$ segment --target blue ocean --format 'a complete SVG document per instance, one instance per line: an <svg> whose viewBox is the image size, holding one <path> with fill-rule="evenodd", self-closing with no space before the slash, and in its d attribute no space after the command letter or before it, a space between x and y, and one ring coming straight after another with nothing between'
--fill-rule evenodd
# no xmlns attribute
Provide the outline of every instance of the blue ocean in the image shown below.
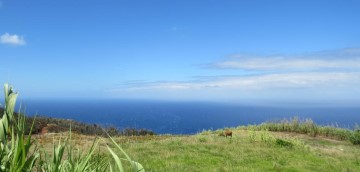
<svg viewBox="0 0 360 172"><path fill-rule="evenodd" d="M360 107L305 106L289 106L281 107L277 106L243 105L227 103L193 102L177 102L155 101L121 100L43 100L28 100L26 101L21 101L22 106L27 116L40 115L44 115L59 118L72 119L93 124L100 124L104 126L113 126L120 129L127 128L144 128L152 130L159 134L193 134L203 130L223 128L224 127L233 127L241 125L256 124L262 123L268 121L276 121L290 118L296 116L302 119L310 118L318 124L325 125L333 125L347 128L351 128L360 123Z"/></svg>

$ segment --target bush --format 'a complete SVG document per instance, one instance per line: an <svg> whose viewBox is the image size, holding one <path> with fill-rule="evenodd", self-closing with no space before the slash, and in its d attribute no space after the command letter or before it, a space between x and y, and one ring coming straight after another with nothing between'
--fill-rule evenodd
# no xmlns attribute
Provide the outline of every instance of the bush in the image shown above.
<svg viewBox="0 0 360 172"><path fill-rule="evenodd" d="M292 148L293 147L293 143L290 142L282 139L277 138L275 142L275 144L281 147L285 147Z"/></svg>
<svg viewBox="0 0 360 172"><path fill-rule="evenodd" d="M357 129L351 134L349 139L352 144L356 145L360 145L360 129Z"/></svg>
<svg viewBox="0 0 360 172"><path fill-rule="evenodd" d="M206 141L207 143L207 139L205 137L202 137L198 138L199 142L205 143Z"/></svg>

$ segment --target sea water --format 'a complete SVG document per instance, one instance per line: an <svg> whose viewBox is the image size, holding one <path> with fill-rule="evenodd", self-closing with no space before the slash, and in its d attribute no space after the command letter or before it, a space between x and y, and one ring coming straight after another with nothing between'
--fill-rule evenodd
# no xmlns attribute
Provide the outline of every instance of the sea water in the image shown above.
<svg viewBox="0 0 360 172"><path fill-rule="evenodd" d="M121 129L126 128L146 128L160 134L193 134L204 130L238 126L240 125L257 124L268 121L277 121L290 118L296 116L302 119L310 118L318 124L325 125L333 125L347 128L351 128L360 123L360 107L308 106L274 106L246 105L231 103L197 102L152 101L128 100L26 100L21 103L26 112L26 115L32 116L36 114L59 118L71 119L93 124L100 124L106 126L114 126Z"/></svg>

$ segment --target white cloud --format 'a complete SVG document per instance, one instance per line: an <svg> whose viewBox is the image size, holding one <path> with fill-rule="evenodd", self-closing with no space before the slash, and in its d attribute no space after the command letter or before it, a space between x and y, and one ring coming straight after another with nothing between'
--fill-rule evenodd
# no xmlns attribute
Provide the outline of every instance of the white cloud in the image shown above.
<svg viewBox="0 0 360 172"><path fill-rule="evenodd" d="M318 102L335 100L337 101L344 100L359 99L357 95L360 94L360 72L347 73L341 72L332 72L326 73L316 72L314 73L298 73L276 74L245 76L233 76L213 77L212 79L192 81L175 82L145 82L141 83L127 84L108 90L107 93L111 96L127 98L141 98L175 100L195 100L220 101L235 100L233 101L263 100L278 101L276 100L291 101L295 101Z"/></svg>
<svg viewBox="0 0 360 172"><path fill-rule="evenodd" d="M225 69L229 68L236 69L259 70L282 70L286 69L293 70L291 69L300 70L320 69L327 68L356 68L360 69L360 59L334 59L330 60L318 59L290 59L279 57L272 57L268 58L252 58L244 59L228 60L221 62L215 64L216 67Z"/></svg>
<svg viewBox="0 0 360 172"><path fill-rule="evenodd" d="M238 54L229 57L222 61L217 62L210 64L210 66L219 69L231 69L254 70L273 70L277 71L292 70L302 70L307 71L312 70L335 69L360 69L360 48L354 48L352 49L346 49L334 51L314 53L301 55L287 56L250 56Z"/></svg>
<svg viewBox="0 0 360 172"><path fill-rule="evenodd" d="M247 76L215 77L214 79L183 82L162 82L144 83L140 83L132 85L125 85L124 87L113 89L113 91L128 90L126 91L147 90L192 90L215 89L217 90L222 89L227 90L225 89L245 90L243 91L250 90L272 89L280 88L278 89L298 88L331 87L338 87L350 86L356 84L360 84L360 73L356 72L351 73L335 72L325 73L317 72L319 73L298 73L276 74L261 75Z"/></svg>
<svg viewBox="0 0 360 172"><path fill-rule="evenodd" d="M181 98L193 100L196 99L213 100L244 99L264 99L275 100L279 99L288 100L300 100L312 101L313 99L330 100L351 99L358 100L358 94L360 94L360 48L355 48L332 51L327 51L296 56L250 56L236 55L229 57L223 61L211 64L212 69L239 69L239 71L226 71L227 76L220 75L225 71L219 70L214 70L219 72L218 76L207 76L199 77L195 80L183 81L175 81L145 82L126 83L115 88L108 90L111 95L142 98L144 97L166 99L170 97L176 99ZM230 77L229 72L234 72Z"/></svg>
<svg viewBox="0 0 360 172"><path fill-rule="evenodd" d="M4 44L15 45L25 45L26 43L26 42L22 36L19 36L15 34L13 35L8 34L10 33L6 33L0 36L0 43Z"/></svg>

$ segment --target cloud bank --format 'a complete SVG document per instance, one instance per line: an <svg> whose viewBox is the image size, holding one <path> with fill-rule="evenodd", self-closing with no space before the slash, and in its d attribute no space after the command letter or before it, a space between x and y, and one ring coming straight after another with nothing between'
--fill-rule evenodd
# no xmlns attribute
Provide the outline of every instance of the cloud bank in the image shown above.
<svg viewBox="0 0 360 172"><path fill-rule="evenodd" d="M224 75L200 77L194 80L184 81L158 81L127 83L120 86L109 90L112 93L137 93L148 94L149 96L162 94L166 97L172 94L182 97L206 96L213 99L221 98L225 99L238 98L264 98L275 99L283 97L285 99L313 99L320 96L323 99L331 98L334 99L356 99L359 92L360 94L360 49L354 48L352 49L346 49L320 52L291 56L287 55L267 56L247 56L239 54L228 57L220 61L208 64L208 68L202 70L215 70L220 72L227 69L235 70L235 75L228 76ZM250 71L256 74L249 75L241 72L244 71Z"/></svg>
<svg viewBox="0 0 360 172"><path fill-rule="evenodd" d="M264 89L272 89L279 88L283 89L294 88L311 88L331 86L333 88L338 88L360 84L360 72L334 72L322 73L319 72L315 73L297 73L275 74L240 76L225 76L215 77L211 79L205 80L181 81L151 82L135 83L130 85L128 84L112 90L122 91L121 90L133 91L140 90L194 90L217 89L217 90L224 89L235 89L245 91L254 91Z"/></svg>
<svg viewBox="0 0 360 172"><path fill-rule="evenodd" d="M21 45L25 45L26 43L25 39L21 36L19 36L15 34L12 35L8 33L6 33L0 36L0 43L2 44L15 45L19 46Z"/></svg>
<svg viewBox="0 0 360 172"><path fill-rule="evenodd" d="M344 49L336 51L327 51L307 54L299 55L283 55L261 56L253 56L238 54L233 55L228 57L224 60L209 64L208 67L219 69L231 69L254 70L273 70L277 71L290 70L301 70L305 71L331 69L331 70L354 69L360 69L360 48L354 48L350 49Z"/></svg>

